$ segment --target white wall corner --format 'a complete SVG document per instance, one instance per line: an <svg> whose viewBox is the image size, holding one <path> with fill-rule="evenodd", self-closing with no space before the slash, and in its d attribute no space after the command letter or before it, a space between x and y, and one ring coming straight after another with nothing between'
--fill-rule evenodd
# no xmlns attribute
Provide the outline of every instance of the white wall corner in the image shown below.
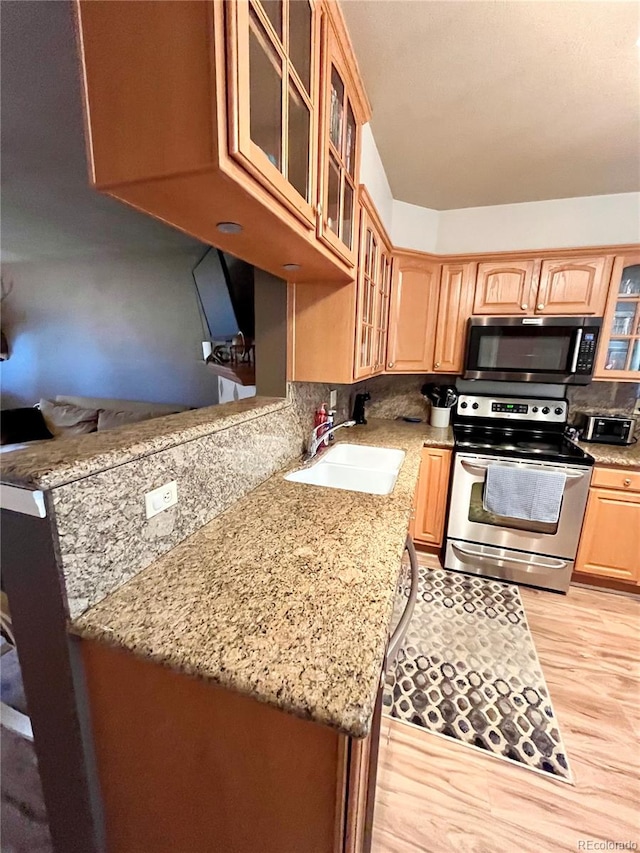
<svg viewBox="0 0 640 853"><path fill-rule="evenodd" d="M391 233L392 244L398 248L404 248L433 253L437 251L440 217L439 211L396 200L393 200L392 207L393 211Z"/></svg>
<svg viewBox="0 0 640 853"><path fill-rule="evenodd" d="M361 154L360 181L367 187L380 217L388 232L391 232L394 200L384 167L369 122L362 127L361 142Z"/></svg>
<svg viewBox="0 0 640 853"><path fill-rule="evenodd" d="M580 247L640 242L640 192L627 193L551 200L441 211L436 252L442 254Z"/></svg>

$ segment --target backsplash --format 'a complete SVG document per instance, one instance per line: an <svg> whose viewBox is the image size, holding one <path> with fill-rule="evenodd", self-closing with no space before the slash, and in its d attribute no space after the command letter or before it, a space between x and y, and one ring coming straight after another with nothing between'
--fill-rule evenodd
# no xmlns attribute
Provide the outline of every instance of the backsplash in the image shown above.
<svg viewBox="0 0 640 853"><path fill-rule="evenodd" d="M569 388L567 394L570 418L577 412L583 412L591 414L602 414L606 413L632 417L636 399L640 397L640 383L594 382L587 386L574 386Z"/></svg>
<svg viewBox="0 0 640 853"><path fill-rule="evenodd" d="M319 402L327 400L330 386L297 383L289 385L289 406L196 438L186 431L187 439L172 446L51 489L61 568L65 582L70 616L75 618L228 508L270 476L301 455L313 422L313 413ZM171 480L177 480L179 500L177 505L148 520L145 516L143 494ZM346 420L349 404L349 387L339 386L337 419ZM153 422L144 422L146 431L152 430Z"/></svg>
<svg viewBox="0 0 640 853"><path fill-rule="evenodd" d="M382 375L350 385L335 385L307 383L291 383L298 408L305 413L304 436L310 431L313 421L313 412L319 403L328 401L330 388L336 388L338 392L338 419L343 420L351 414L355 394L366 390L372 395L367 407L367 416L373 418L392 419L405 416L429 420L430 405L421 395L420 390L424 383L455 384L457 376L433 375ZM640 395L640 383L597 382L584 386L568 386L565 393L569 402L569 412L570 420L576 412L607 413L631 417L637 399Z"/></svg>
<svg viewBox="0 0 640 853"><path fill-rule="evenodd" d="M126 463L51 490L62 574L65 581L70 615L74 619L230 506L302 452L302 436L298 414L291 406ZM144 494L173 479L178 483L178 504L150 519L145 518Z"/></svg>

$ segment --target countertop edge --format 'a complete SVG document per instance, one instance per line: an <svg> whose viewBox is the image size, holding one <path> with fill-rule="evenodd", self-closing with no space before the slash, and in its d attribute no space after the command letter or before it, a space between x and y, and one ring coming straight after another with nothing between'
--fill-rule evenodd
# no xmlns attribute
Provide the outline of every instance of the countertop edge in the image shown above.
<svg viewBox="0 0 640 853"><path fill-rule="evenodd" d="M115 437L115 447L100 449L84 458L78 453L79 458L55 460L56 451L73 450L67 443L80 444L100 436L106 445L106 433L93 433L73 439L54 439L39 448L35 455L42 455L44 461L16 466L17 470L10 468L12 453L0 460L0 483L30 490L50 490L180 445L196 439L208 436L273 413L287 409L294 405L290 398L247 398L252 401L264 401L243 410L223 411L224 406L238 406L235 402L151 419L116 430L110 430L109 438ZM211 408L212 419L181 427L172 423L166 434L154 437L140 438L137 434L151 425L166 427L168 420L200 415ZM28 445L14 453L26 454L34 451ZM53 461L47 465L46 457L50 450ZM117 439L125 439L124 446L118 446ZM20 463L20 456L13 463Z"/></svg>

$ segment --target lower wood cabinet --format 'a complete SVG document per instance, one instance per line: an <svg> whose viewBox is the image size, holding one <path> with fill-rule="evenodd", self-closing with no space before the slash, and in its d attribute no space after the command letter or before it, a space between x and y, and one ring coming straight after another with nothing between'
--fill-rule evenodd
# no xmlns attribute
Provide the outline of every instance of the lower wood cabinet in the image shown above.
<svg viewBox="0 0 640 853"><path fill-rule="evenodd" d="M640 583L640 472L597 467L594 471L575 569L577 573L636 584Z"/></svg>
<svg viewBox="0 0 640 853"><path fill-rule="evenodd" d="M416 493L414 510L410 528L411 537L419 543L437 546L442 545L447 502L452 451L444 448L423 447L419 477Z"/></svg>
<svg viewBox="0 0 640 853"><path fill-rule="evenodd" d="M370 847L382 702L379 690L370 736L363 739L348 737L331 728L296 717L234 691L171 671L167 668L97 642L82 639L81 650L86 680L95 756L105 822L106 848L110 853L210 853L216 851L275 853L368 853Z"/></svg>

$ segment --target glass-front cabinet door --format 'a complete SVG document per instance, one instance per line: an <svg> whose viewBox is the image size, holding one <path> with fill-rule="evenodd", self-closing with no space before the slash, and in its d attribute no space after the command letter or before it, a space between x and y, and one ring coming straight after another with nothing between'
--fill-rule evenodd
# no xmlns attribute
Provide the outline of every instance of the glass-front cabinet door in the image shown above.
<svg viewBox="0 0 640 853"><path fill-rule="evenodd" d="M358 265L354 379L360 379L383 372L385 365L390 306L391 280L391 250L387 235L371 199L365 188L361 185L358 205L359 211L359 261Z"/></svg>
<svg viewBox="0 0 640 853"><path fill-rule="evenodd" d="M315 202L317 190L317 120L319 49L317 10L313 0L229 0L225 5L229 35L228 78L232 100L229 125L231 155L293 212L310 225L315 225Z"/></svg>
<svg viewBox="0 0 640 853"><path fill-rule="evenodd" d="M349 66L342 47L329 18L325 17L323 25L323 42L326 46L323 59L322 82L323 101L322 105L321 150L321 182L318 213L318 236L340 256L355 265L357 253L357 219L358 207L356 199L359 165L360 143L360 124L356 112L356 96L350 89L351 76L347 70Z"/></svg>
<svg viewBox="0 0 640 853"><path fill-rule="evenodd" d="M365 211L361 210L361 229L358 281L355 365L354 378L359 379L372 375L377 367L377 351L378 345L376 336L378 308L377 294L380 271L380 241Z"/></svg>
<svg viewBox="0 0 640 853"><path fill-rule="evenodd" d="M601 341L599 346L596 378L640 382L640 254L621 256L615 258Z"/></svg>

